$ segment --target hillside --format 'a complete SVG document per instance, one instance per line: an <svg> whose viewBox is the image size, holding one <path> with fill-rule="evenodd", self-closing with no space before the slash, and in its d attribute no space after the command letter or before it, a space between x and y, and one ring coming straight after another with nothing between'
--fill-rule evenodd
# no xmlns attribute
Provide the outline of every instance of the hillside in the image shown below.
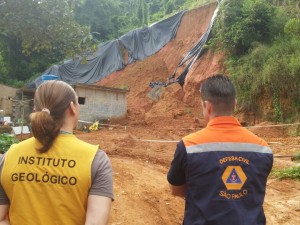
<svg viewBox="0 0 300 225"><path fill-rule="evenodd" d="M213 3L187 12L183 17L179 28L176 37L157 53L149 57L142 61L138 61L128 66L124 69L116 72L108 76L96 84L100 85L119 88L126 87L130 89L128 96L128 115L130 124L141 125L145 123L148 125L169 127L167 126L174 122L175 126L187 128L200 125L198 122L201 115L199 104L198 85L201 80L212 74L220 72L223 69L220 62L221 56L207 52L196 62L186 78L186 82L183 88L177 83L165 88L162 87L154 89L149 88L149 83L155 81L165 81L174 71L181 58L194 46L206 30L211 19L217 4ZM160 97L155 100L148 97L149 94L153 96ZM178 70L176 77L180 74Z"/></svg>
<svg viewBox="0 0 300 225"><path fill-rule="evenodd" d="M198 89L199 81L212 74L222 72L222 55L217 55L208 51L196 62L187 76L183 88L177 83L165 88L150 89L149 83L155 81L165 81L173 72L181 59L194 45L205 31L212 17L216 4L210 4L186 13L183 18L176 37L156 54L142 61L138 61L122 70L114 73L98 83L100 85L122 88L131 88L128 97L128 121L129 127L111 127L97 132L79 135L82 139L101 146L111 158L115 176L115 186L116 200L113 206L110 224L152 225L157 224L170 225L182 223L185 202L180 198L172 197L169 192L169 187L166 176L176 145L177 140L204 125L202 118ZM299 185L297 181L287 180L282 181L271 175L267 184L267 192L264 205L268 225L291 225L300 224L299 217ZM274 169L281 169L297 165L289 156L298 152L299 138L284 138L287 132L285 127L268 127L271 123L265 122L257 126L250 128L253 132L266 139L274 151ZM149 98L149 93L152 97L157 97L157 101Z"/></svg>

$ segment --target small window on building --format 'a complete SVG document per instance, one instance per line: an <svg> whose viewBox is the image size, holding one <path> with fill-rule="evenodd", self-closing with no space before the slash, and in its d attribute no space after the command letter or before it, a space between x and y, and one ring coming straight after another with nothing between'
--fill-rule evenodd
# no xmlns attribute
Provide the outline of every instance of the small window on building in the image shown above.
<svg viewBox="0 0 300 225"><path fill-rule="evenodd" d="M85 105L86 98L84 97L78 97L78 103L81 105Z"/></svg>

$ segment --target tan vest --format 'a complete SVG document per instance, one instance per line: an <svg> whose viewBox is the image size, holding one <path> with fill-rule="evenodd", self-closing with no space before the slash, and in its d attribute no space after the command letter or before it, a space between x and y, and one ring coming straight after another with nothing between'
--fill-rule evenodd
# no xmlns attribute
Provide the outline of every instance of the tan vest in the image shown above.
<svg viewBox="0 0 300 225"><path fill-rule="evenodd" d="M52 147L47 153L39 154L35 149L36 142L34 138L31 138L18 144L13 145L7 153L3 167L1 178L2 185L10 201L9 217L12 225L83 225L85 221L88 193L91 186L91 170L92 162L96 153L98 146L88 144L78 139L74 135L66 134L61 134L56 139Z"/></svg>

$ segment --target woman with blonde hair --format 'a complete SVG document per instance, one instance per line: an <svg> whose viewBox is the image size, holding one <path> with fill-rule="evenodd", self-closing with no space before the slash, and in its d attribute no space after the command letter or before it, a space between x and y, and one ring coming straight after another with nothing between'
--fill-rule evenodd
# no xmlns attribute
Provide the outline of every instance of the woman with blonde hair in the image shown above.
<svg viewBox="0 0 300 225"><path fill-rule="evenodd" d="M108 223L111 205L113 198L113 181L111 164L106 154L95 145L91 145L76 138L73 134L73 130L77 125L79 113L78 97L72 87L63 81L48 81L39 86L36 91L34 98L35 111L30 115L33 137L12 146L2 158L0 164L1 183L0 188L0 224L24 225L104 225Z"/></svg>

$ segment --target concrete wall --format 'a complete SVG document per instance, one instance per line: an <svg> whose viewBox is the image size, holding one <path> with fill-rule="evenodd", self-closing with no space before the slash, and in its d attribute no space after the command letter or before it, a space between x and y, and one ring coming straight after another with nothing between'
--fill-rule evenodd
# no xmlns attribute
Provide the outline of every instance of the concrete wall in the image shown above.
<svg viewBox="0 0 300 225"><path fill-rule="evenodd" d="M80 120L83 120L93 122L97 119L120 118L125 116L127 111L126 92L119 92L111 90L103 90L94 88L76 87L75 86L75 90L79 98L81 98L85 100L84 104L80 104Z"/></svg>
<svg viewBox="0 0 300 225"><path fill-rule="evenodd" d="M13 112L13 104L11 100L11 99L15 98L17 89L1 84L0 85L0 109L3 110L4 110L4 114L8 116L11 116Z"/></svg>

